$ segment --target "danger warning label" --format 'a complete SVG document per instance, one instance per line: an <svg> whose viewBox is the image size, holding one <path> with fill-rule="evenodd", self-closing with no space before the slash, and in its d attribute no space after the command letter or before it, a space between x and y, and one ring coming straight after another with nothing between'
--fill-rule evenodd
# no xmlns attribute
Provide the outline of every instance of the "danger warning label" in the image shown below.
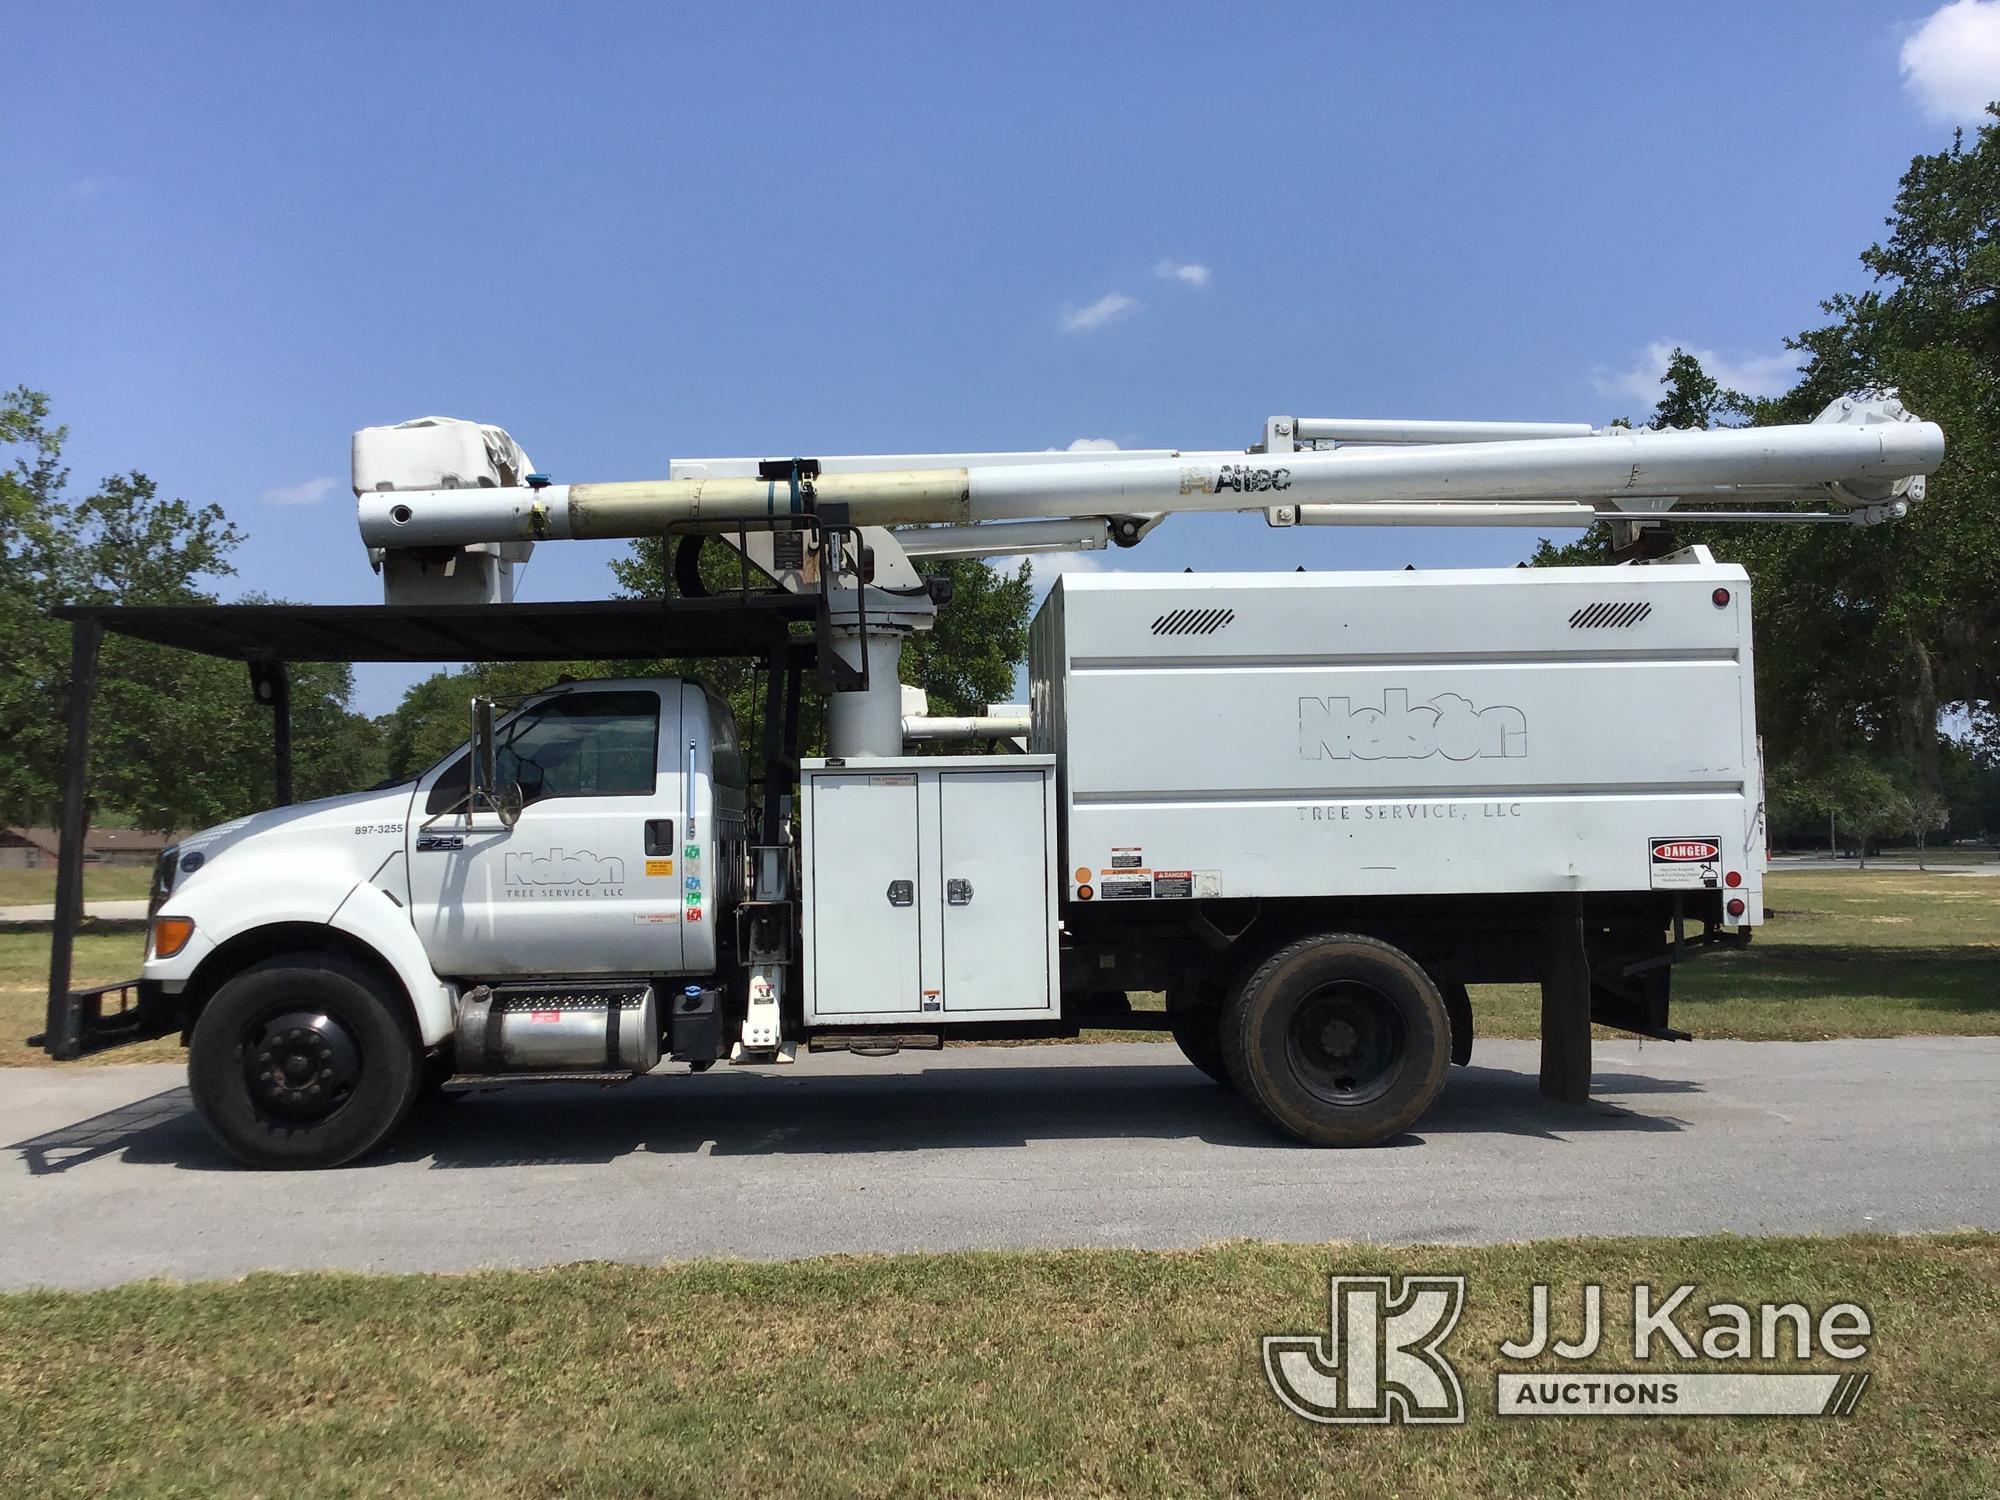
<svg viewBox="0 0 2000 1500"><path fill-rule="evenodd" d="M1720 836L1675 836L1650 839L1650 884L1653 889L1684 890L1715 889L1720 883Z"/></svg>

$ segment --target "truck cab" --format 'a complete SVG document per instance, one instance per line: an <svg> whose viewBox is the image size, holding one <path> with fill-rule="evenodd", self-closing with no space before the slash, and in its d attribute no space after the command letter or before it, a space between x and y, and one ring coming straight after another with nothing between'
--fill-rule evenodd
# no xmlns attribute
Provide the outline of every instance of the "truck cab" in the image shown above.
<svg viewBox="0 0 2000 1500"><path fill-rule="evenodd" d="M439 1081L459 1065L519 1072L510 1059L552 1056L508 1029L547 1027L576 1039L579 1015L615 1039L624 1019L626 1075L655 1063L666 1027L656 992L680 992L723 967L728 919L745 895L747 790L744 758L729 706L700 682L666 678L573 681L524 699L496 718L490 748L505 813L472 799L472 745L466 743L411 782L263 812L195 834L163 854L154 880L143 986L187 1028L195 1102L227 1147L258 1165L320 1165L365 1151L388 1130L319 1132L348 1116L395 1128L427 1075ZM389 1108L344 1109L365 1076L393 1093ZM474 1008L489 1029L467 1038L458 1029ZM606 1056L603 1038L581 1041L583 1063ZM714 988L694 985L707 1016L716 1008Z"/></svg>

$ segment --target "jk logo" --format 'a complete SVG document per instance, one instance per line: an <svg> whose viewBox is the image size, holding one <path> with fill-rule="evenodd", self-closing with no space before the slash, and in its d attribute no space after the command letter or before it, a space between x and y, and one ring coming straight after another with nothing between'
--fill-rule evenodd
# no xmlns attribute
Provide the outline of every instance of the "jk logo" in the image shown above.
<svg viewBox="0 0 2000 1500"><path fill-rule="evenodd" d="M1397 1288L1389 1276L1332 1276L1330 1282L1330 1336L1274 1335L1262 1339L1266 1378L1280 1401L1297 1415L1322 1423L1415 1423L1462 1424L1466 1419L1464 1394L1456 1370L1439 1351L1462 1314L1466 1284L1464 1276L1407 1276Z"/></svg>

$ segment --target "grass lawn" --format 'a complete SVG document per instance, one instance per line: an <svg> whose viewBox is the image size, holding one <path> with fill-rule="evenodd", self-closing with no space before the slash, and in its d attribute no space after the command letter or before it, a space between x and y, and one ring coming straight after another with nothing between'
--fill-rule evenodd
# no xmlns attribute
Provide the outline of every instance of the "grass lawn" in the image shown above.
<svg viewBox="0 0 2000 1500"><path fill-rule="evenodd" d="M152 870L147 865L86 867L84 878L85 900L144 899L149 893ZM50 904L55 901L55 870L51 867L32 869L0 869L0 906Z"/></svg>
<svg viewBox="0 0 2000 1500"><path fill-rule="evenodd" d="M0 929L0 1066L48 1065L49 1060L40 1050L26 1047L25 1038L42 1030L45 1016L50 938L46 927ZM77 989L137 976L145 947L144 929L137 925L105 926L87 923L73 950L73 984ZM168 1037L95 1055L78 1065L179 1060L185 1055L177 1037Z"/></svg>
<svg viewBox="0 0 2000 1500"><path fill-rule="evenodd" d="M1834 1037L2000 1033L2000 883L1991 878L1924 875L1912 870L1874 871L1864 873L1778 873L1766 879L1766 905L1775 913L1747 950L1707 955L1676 969L1672 1023L1698 1037L1807 1040ZM1483 1036L1538 1036L1539 989L1531 986L1493 986L1474 989L1475 1019Z"/></svg>
<svg viewBox="0 0 2000 1500"><path fill-rule="evenodd" d="M661 1269L596 1265L456 1277L254 1276L242 1282L0 1297L0 1493L15 1495L407 1494L768 1495L928 1494L1883 1495L1989 1496L2000 1490L2000 1376L1991 1333L2000 1323L2000 1236L1555 1242L1477 1249L1226 1245L1183 1254L1108 1251L841 1258L785 1264L705 1262ZM1586 1280L1606 1285L1606 1351L1591 1366L1630 1370L1630 1283L1700 1283L1692 1300L1860 1302L1877 1331L1862 1363L1872 1382L1850 1419L1500 1419L1493 1414L1497 1342L1525 1332L1528 1285L1551 1282L1561 1316ZM1466 1427L1416 1429L1313 1426L1281 1410L1260 1374L1259 1335L1327 1330L1327 1273L1464 1272L1468 1307L1443 1350L1458 1365L1472 1418Z"/></svg>

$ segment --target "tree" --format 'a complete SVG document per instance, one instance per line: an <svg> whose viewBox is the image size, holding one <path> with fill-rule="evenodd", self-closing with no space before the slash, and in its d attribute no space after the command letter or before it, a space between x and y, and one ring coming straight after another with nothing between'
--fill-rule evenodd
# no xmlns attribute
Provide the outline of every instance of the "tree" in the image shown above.
<svg viewBox="0 0 2000 1500"><path fill-rule="evenodd" d="M1026 655L1028 618L1034 599L1028 564L1002 571L974 558L926 563L930 576L943 576L951 586L951 601L938 610L934 629L906 637L900 653L900 681L923 689L935 709L950 714L977 714L985 704L1012 697L1017 667ZM725 659L652 664L661 670L705 679L729 702L746 734L762 717L761 671L754 662ZM613 562L613 572L627 597L660 598L667 596L667 574L659 541L635 540L627 557ZM739 555L724 545L709 545L700 552L700 570L705 587L718 594L739 586ZM824 705L818 682L809 678L802 696L801 743L807 754L824 745Z"/></svg>
<svg viewBox="0 0 2000 1500"><path fill-rule="evenodd" d="M1945 151L1916 158L1901 180L1884 239L1860 256L1875 285L1822 303L1832 320L1789 341L1802 358L1801 379L1773 400L1747 401L1721 389L1685 351L1675 351L1654 425L1706 425L1741 414L1755 423L1811 421L1832 401L1861 389L1895 387L1912 409L1943 425L1947 458L1906 520L1879 527L1800 526L1676 527L1683 540L1701 540L1751 573L1760 672L1759 721L1773 769L1826 767L1858 754L1908 766L1914 785L1929 794L1942 787L1950 742L1938 729L1947 710L1965 714L1977 740L2000 743L2000 333L2000 105L1969 147L1961 133ZM1537 564L1609 560L1608 535L1596 529L1577 544L1537 549Z"/></svg>
<svg viewBox="0 0 2000 1500"><path fill-rule="evenodd" d="M1720 416L1742 413L1746 406L1745 397L1725 389L1706 372L1696 356L1676 346L1659 383L1665 388L1647 425L1649 429L1694 428L1704 429L1720 424ZM1534 566L1602 565L1615 561L1610 524L1597 521L1576 541L1558 546L1543 538L1529 561ZM1610 426L1630 426L1622 418Z"/></svg>
<svg viewBox="0 0 2000 1500"><path fill-rule="evenodd" d="M1741 394L1725 389L1704 370L1697 356L1677 346L1673 352L1660 382L1666 389L1648 425L1653 430L1686 429L1706 429L1727 424L1720 420L1725 416L1741 415L1749 404Z"/></svg>
<svg viewBox="0 0 2000 1500"><path fill-rule="evenodd" d="M479 664L434 674L413 685L395 709L375 722L385 774L398 779L416 776L468 740L470 702L476 696L505 701L525 696L565 679L582 679L612 675L607 663L510 662Z"/></svg>
<svg viewBox="0 0 2000 1500"><path fill-rule="evenodd" d="M64 430L49 425L47 397L20 387L0 400L0 439L17 450L0 484L0 625L7 641L7 670L0 674L0 810L9 821L51 821L55 810L69 667L69 627L46 614L61 603L164 604L213 602L205 581L228 575L239 535L218 507L159 497L156 484L140 472L111 476L80 501L67 498L68 473L60 461ZM92 785L95 804L158 830L207 824L268 805L274 799L270 712L254 704L244 667L112 635L103 643L93 721ZM352 674L346 666L305 665L293 672L295 783L302 796L354 788L377 775L371 727L348 709Z"/></svg>
<svg viewBox="0 0 2000 1500"><path fill-rule="evenodd" d="M1869 842L1890 831L1907 827L1910 820L1908 799L1894 779L1877 766L1857 758L1849 758L1834 770L1833 779L1840 818L1856 835L1859 867L1865 869Z"/></svg>
<svg viewBox="0 0 2000 1500"><path fill-rule="evenodd" d="M1860 257L1877 284L1865 292L1836 294L1822 305L1834 320L1791 341L1805 359L1801 380L1789 393L1751 406L1758 422L1809 420L1831 401L1858 388L1896 387L1913 409L1942 424L1947 434L1946 461L1906 520L1880 528L1746 528L1733 554L1751 570L1762 611L1779 610L1778 650L1794 689L1777 695L1765 723L1787 750L1868 741L1910 766L1922 787L1935 790L1941 778L1940 712L1961 706L1980 729L1991 724L2000 689L2000 399L2000 106L1969 149L1960 133L1947 151L1916 158L1902 179L1884 239Z"/></svg>
<svg viewBox="0 0 2000 1500"><path fill-rule="evenodd" d="M1905 789L1902 800L1907 819L1906 828L1916 844L1918 869L1924 870L1926 846L1930 835L1948 827L1950 813L1949 802L1944 792L1917 784Z"/></svg>

